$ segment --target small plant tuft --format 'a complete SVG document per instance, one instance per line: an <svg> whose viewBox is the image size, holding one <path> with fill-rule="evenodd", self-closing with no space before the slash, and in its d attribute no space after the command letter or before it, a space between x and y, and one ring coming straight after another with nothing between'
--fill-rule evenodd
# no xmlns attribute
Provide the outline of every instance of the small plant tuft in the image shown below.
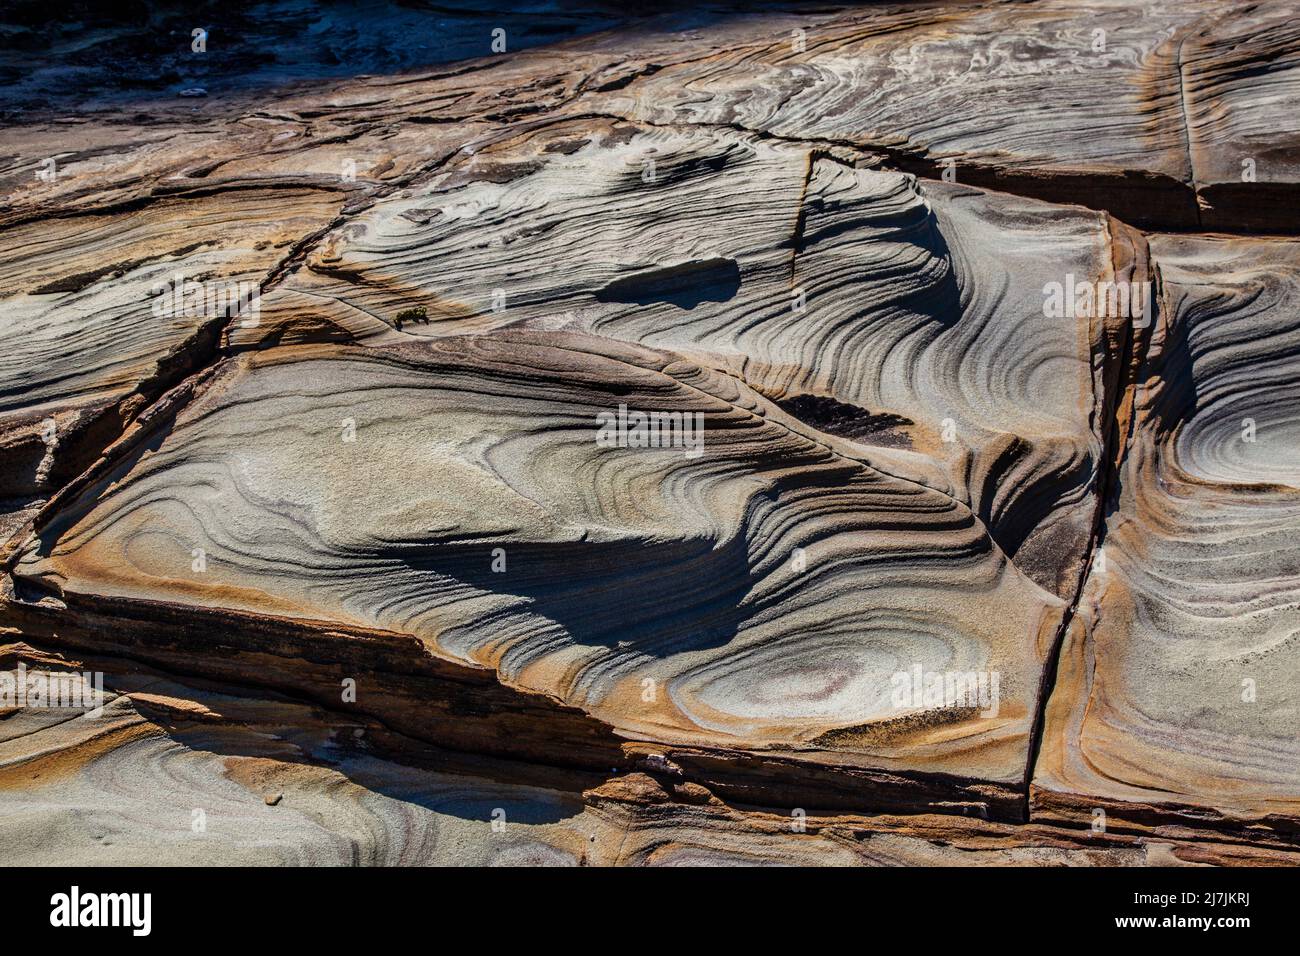
<svg viewBox="0 0 1300 956"><path fill-rule="evenodd" d="M429 322L426 308L421 306L406 309L398 313L395 318L394 323L395 328L400 330L405 322L410 322L414 323L418 322L426 324Z"/></svg>

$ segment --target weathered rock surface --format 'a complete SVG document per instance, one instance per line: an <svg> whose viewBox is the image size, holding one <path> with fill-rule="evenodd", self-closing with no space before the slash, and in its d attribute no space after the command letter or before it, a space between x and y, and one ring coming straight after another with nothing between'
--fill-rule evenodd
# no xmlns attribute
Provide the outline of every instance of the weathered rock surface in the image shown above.
<svg viewBox="0 0 1300 956"><path fill-rule="evenodd" d="M15 674L20 663L34 673L62 674L93 665L107 674L104 715L97 718L28 709L6 716L0 736L0 828L8 864L155 865L159 861L203 865L820 865L1295 865L1296 850L1235 840L1206 840L1189 829L1097 834L1086 828L1002 824L938 815L796 814L729 807L703 788L677 782L660 764L606 778L401 744L404 764L384 755L395 739L383 725L363 719L347 719L279 696L250 696L240 688L182 679L109 658L81 660L9 643L0 649L0 673Z"/></svg>
<svg viewBox="0 0 1300 956"><path fill-rule="evenodd" d="M59 118L24 100L5 132L13 155L0 165L0 616L11 666L96 668L112 686L103 715L57 719L39 705L16 709L0 734L1 856L27 863L53 844L78 861L588 863L1291 863L1300 837L1300 706L1295 685L1297 303L1300 43L1286 5L1053 3L922 4L732 16L720 7L479 61L219 96L134 113L117 95ZM252 287L258 306L159 313L160 288L180 275L206 288ZM1090 305L1052 308L1051 287L1089 287ZM636 416L661 416L663 444L636 441ZM196 807L215 822L202 838L189 825Z"/></svg>
<svg viewBox="0 0 1300 956"><path fill-rule="evenodd" d="M1183 3L1120 3L920 5L788 21L782 35L760 20L724 48L659 70L611 97L613 112L649 122L732 126L793 140L818 140L888 150L925 169L953 163L959 180L1108 209L1135 225L1295 230L1294 214L1274 205L1281 196L1295 196L1300 125L1287 105L1300 91L1299 27L1286 4L1261 4L1242 9ZM1243 163L1248 160L1254 179L1243 183Z"/></svg>
<svg viewBox="0 0 1300 956"><path fill-rule="evenodd" d="M1156 236L1150 243L1163 280L1163 308L1141 373L1115 508L1108 514L1102 556L1087 580L1076 624L1065 644L1035 779L1035 799L1052 812L1113 802L1138 818L1222 816L1223 827L1271 826L1295 833L1300 820L1300 654L1295 645L1300 563L1295 544L1300 510L1300 473L1296 439L1300 341L1300 246L1292 241Z"/></svg>

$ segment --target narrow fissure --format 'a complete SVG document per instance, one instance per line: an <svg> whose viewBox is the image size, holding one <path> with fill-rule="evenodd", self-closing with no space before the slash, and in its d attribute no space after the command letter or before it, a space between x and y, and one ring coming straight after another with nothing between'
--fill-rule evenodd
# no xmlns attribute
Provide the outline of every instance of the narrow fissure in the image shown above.
<svg viewBox="0 0 1300 956"><path fill-rule="evenodd" d="M1024 781L1025 821L1032 820L1031 791L1034 774L1043 743L1047 710L1055 687L1061 654L1091 576L1096 555L1104 542L1108 515L1119 491L1120 475L1133 425L1131 402L1145 363L1152 332L1163 315L1160 305L1158 271L1145 248L1143 262L1155 289L1148 325L1143 330L1127 319L1121 324L1124 332L1123 344L1116 358L1107 345L1109 340L1104 331L1099 335L1109 361L1116 361L1114 386L1108 386L1099 404L1103 445L1097 471L1093 525L1087 547L1081 558L1079 574L1072 599L1063 614L1044 666L1033 724L1031 728ZM1114 231L1109 230L1113 269L1116 265Z"/></svg>

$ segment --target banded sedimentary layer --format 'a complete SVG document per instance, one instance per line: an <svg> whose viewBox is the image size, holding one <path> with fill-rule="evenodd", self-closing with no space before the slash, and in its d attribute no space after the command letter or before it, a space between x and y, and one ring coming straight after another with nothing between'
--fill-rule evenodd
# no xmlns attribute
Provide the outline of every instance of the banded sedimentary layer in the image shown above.
<svg viewBox="0 0 1300 956"><path fill-rule="evenodd" d="M1291 863L1300 819L1293 633L1297 252L1294 24L1280 3L1225 17L1209 4L913 4L726 17L696 29L674 19L413 73L320 82L132 113L116 102L65 119L19 111L1 206L0 529L8 664L104 672L110 698L93 718L16 706L0 747L7 852L24 860L52 841L77 860L348 862ZM254 303L209 295L184 308L190 288L252 291ZM195 841L191 810L215 824Z"/></svg>
<svg viewBox="0 0 1300 956"><path fill-rule="evenodd" d="M1035 797L1049 813L1114 801L1118 812L1145 817L1221 818L1223 827L1275 826L1294 833L1300 806L1300 740L1296 733L1296 573L1297 469L1295 430L1297 321L1300 251L1294 241L1158 236L1150 244L1161 271L1164 304L1140 375L1114 511L1107 516L1105 540L1081 598L1080 615L1064 646L1058 685L1049 707L1043 754L1034 777Z"/></svg>

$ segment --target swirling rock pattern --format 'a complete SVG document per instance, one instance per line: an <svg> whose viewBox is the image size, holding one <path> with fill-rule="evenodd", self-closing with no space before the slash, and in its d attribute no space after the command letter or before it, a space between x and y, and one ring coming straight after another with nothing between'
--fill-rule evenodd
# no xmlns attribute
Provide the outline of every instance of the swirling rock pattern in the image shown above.
<svg viewBox="0 0 1300 956"><path fill-rule="evenodd" d="M94 719L76 711L24 709L6 717L0 748L0 817L9 863L144 864L167 862L208 865L571 865L599 861L618 842L601 820L583 817L581 783L535 770L531 777L501 777L501 768L487 761L466 765L444 755L427 758L453 770L431 771L394 763L374 754L372 740L383 729L368 721L344 721L290 700L245 696L236 688L186 685L175 680L109 659L93 662L107 675L104 714ZM19 645L4 648L10 675L18 664L52 673L65 672L72 662Z"/></svg>
<svg viewBox="0 0 1300 956"><path fill-rule="evenodd" d="M214 196L180 196L160 200L139 211L108 209L97 215L36 216L0 232L0 380L0 511L17 512L16 519L0 520L0 537L20 525L32 503L43 500L88 466L101 446L167 385L192 370L193 354L202 353L235 306L242 288L250 300L262 281L302 235L329 223L342 203L328 193L302 189L234 191ZM195 281L222 286L224 299L205 295L203 305L171 294ZM280 211L276 220L267 221L263 210L273 201ZM249 312L239 322L257 321Z"/></svg>
<svg viewBox="0 0 1300 956"><path fill-rule="evenodd" d="M1008 186L1037 195L1056 195L1114 211L1136 224L1294 229L1294 215L1271 206L1280 195L1294 196L1300 128L1287 104L1300 88L1294 13L1284 3L1255 5L1240 15L1206 5L1060 2L1013 8L998 4L906 8L791 20L781 26L760 21L731 47L658 70L609 98L617 114L659 124L703 124L748 129L790 139L815 139L893 150L932 166L953 164L961 181Z"/></svg>
<svg viewBox="0 0 1300 956"><path fill-rule="evenodd" d="M957 498L977 512L1009 556L1025 547L1024 569L1058 595L1076 583L1079 540L1092 521L1087 495L1101 442L1090 416L1099 398L1092 360L1101 330L1044 320L1041 287L1060 273L1101 275L1113 268L1105 218L939 183L922 186L909 175L854 168L841 158L737 136L639 130L626 124L579 135L563 127L516 150L489 149L419 192L380 202L308 259L307 269L285 284L325 303L347 302L354 316L395 315L407 302L429 302L430 322L403 330L421 336L512 327L572 329L697 355L710 366L723 366L778 402L820 395L896 422L879 434L857 436L886 467ZM710 200L743 184L746 194L733 219L719 219ZM301 321L326 321L326 308L303 299ZM1039 225L1050 216L1058 233L1050 250L1043 250ZM580 194L585 199L558 210L548 196ZM563 271L530 267L544 260L570 263Z"/></svg>
<svg viewBox="0 0 1300 956"><path fill-rule="evenodd" d="M0 724L0 859L36 862L50 845L79 861L620 864L1290 863L1300 836L1294 640L1297 306L1298 29L1287 5L1049 0L732 14L722 5L507 55L440 65L394 49L406 71L254 92L214 83L218 96L131 113L120 96L45 113L30 99L9 109L0 185L0 624L7 666L98 666L112 679L104 714L93 719L19 707ZM261 294L255 323L228 312L158 315L154 289L179 274L209 284L247 282ZM608 15L578 11L571 27L593 29ZM1115 308L1119 285L1144 307Z"/></svg>
<svg viewBox="0 0 1300 956"><path fill-rule="evenodd" d="M236 359L177 417L166 439L100 479L87 512L66 511L18 568L23 579L60 592L209 605L284 616L322 618L416 636L432 652L491 667L510 684L560 697L629 734L667 741L753 748L813 743L813 758L972 776L1010 786L1020 779L1046 635L1058 624L1062 605L1009 563L972 510L945 494L872 465L868 456L823 438L733 377L665 352L581 334L522 332L440 339L390 349L329 346L281 347ZM1002 698L994 719L958 710L919 721L890 702L891 676L919 664L929 671L998 671ZM603 448L596 443L596 415L618 404L702 416L706 450ZM795 548L806 553L807 568L791 570ZM964 595L959 606L944 606L955 588ZM877 741L879 723L897 725Z"/></svg>
<svg viewBox="0 0 1300 956"><path fill-rule="evenodd" d="M1150 245L1164 282L1164 306L1144 367L1115 508L1081 603L1081 615L1063 650L1060 679L1048 712L1043 756L1034 779L1039 801L1064 813L1086 800L1132 803L1136 815L1221 816L1233 827L1260 821L1294 833L1300 807L1300 701L1297 696L1296 601L1300 560L1294 544L1300 505L1296 448L1297 349L1300 345L1300 247L1289 241L1155 237Z"/></svg>
<svg viewBox="0 0 1300 956"><path fill-rule="evenodd" d="M466 865L484 866L687 865L1066 865L1295 864L1295 851L1193 839L1186 833L1095 834L939 816L806 815L733 809L703 789L638 770L606 779L410 747L400 764L378 752L383 726L228 686L183 681L108 657L83 661L12 643L0 648L0 673L16 676L19 663L34 673L65 674L70 668L101 667L106 681L104 715L90 719L81 711L22 709L6 713L0 738L0 829L10 865L62 863L80 865Z"/></svg>

